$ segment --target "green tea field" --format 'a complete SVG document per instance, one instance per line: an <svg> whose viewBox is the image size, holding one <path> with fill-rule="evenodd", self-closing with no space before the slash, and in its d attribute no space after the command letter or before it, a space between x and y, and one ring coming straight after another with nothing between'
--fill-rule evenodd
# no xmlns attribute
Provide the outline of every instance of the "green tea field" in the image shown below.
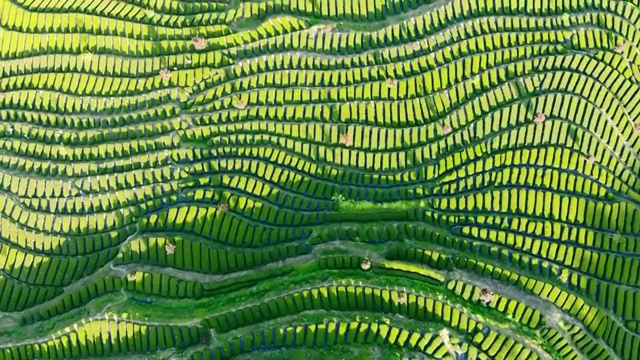
<svg viewBox="0 0 640 360"><path fill-rule="evenodd" d="M640 360L640 0L0 0L0 360L62 359L323 360L495 359L522 360Z"/></svg>

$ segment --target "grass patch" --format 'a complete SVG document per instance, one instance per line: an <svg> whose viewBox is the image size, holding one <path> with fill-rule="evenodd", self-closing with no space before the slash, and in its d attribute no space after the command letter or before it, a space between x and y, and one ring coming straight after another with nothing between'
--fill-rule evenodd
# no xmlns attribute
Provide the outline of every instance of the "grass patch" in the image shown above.
<svg viewBox="0 0 640 360"><path fill-rule="evenodd" d="M337 202L339 211L360 211L383 210L411 210L418 208L425 207L426 203L423 201L400 201L392 202L378 203L367 201L341 200Z"/></svg>

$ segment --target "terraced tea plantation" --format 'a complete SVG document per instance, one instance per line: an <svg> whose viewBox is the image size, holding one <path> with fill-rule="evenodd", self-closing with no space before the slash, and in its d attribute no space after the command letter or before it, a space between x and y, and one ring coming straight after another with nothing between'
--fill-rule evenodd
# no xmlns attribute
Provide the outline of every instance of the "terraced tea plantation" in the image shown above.
<svg viewBox="0 0 640 360"><path fill-rule="evenodd" d="M0 360L105 358L150 359L595 359L640 360L640 1L587 0L81 0L0 0Z"/></svg>

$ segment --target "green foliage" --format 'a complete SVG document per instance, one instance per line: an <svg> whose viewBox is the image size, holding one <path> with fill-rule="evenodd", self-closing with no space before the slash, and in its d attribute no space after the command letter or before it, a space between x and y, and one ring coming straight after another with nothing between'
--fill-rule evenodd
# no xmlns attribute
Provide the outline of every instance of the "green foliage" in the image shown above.
<svg viewBox="0 0 640 360"><path fill-rule="evenodd" d="M453 351L507 358L638 358L638 312L634 308L640 223L635 119L638 113L634 41L617 26L629 14L627 6L602 7L587 0L561 9L546 3L481 2L377 1L337 2L333 0L124 3L104 7L88 2L28 3L1 0L2 22L0 117L3 122L0 149L0 359L105 357L174 358L214 354L214 358L405 359L454 356ZM206 36L206 49L195 50L193 36ZM265 339L271 348L250 342Z"/></svg>

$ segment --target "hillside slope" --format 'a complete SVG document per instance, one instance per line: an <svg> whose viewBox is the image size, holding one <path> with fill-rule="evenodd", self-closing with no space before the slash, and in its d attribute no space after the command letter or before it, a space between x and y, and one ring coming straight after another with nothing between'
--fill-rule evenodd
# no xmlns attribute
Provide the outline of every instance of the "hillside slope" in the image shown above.
<svg viewBox="0 0 640 360"><path fill-rule="evenodd" d="M241 359L640 359L640 31L639 1L413 0L276 0L256 1L148 0L58 1L0 0L0 359L140 358Z"/></svg>

